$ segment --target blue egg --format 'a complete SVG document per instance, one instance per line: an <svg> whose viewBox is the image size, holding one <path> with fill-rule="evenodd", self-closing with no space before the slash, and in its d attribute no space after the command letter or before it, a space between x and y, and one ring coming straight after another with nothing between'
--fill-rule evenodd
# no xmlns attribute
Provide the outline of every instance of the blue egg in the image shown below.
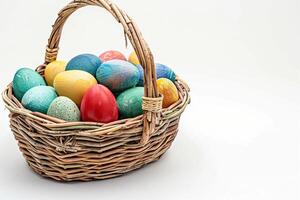
<svg viewBox="0 0 300 200"><path fill-rule="evenodd" d="M43 78L40 74L33 70L28 68L20 68L15 74L13 80L13 91L16 98L21 101L22 98L25 93L30 89L36 86L43 85L45 86L46 84Z"/></svg>
<svg viewBox="0 0 300 200"><path fill-rule="evenodd" d="M25 108L34 112L40 112L46 114L50 105L55 98L57 98L57 95L53 87L47 86L36 86L27 91L24 95L22 99L22 104Z"/></svg>
<svg viewBox="0 0 300 200"><path fill-rule="evenodd" d="M167 66L162 64L156 63L156 71L157 79L162 78L166 78L174 82L176 78L176 75L172 69Z"/></svg>
<svg viewBox="0 0 300 200"><path fill-rule="evenodd" d="M157 79L162 78L166 78L174 82L176 78L176 75L172 69L167 66L162 64L156 63L156 71ZM138 67L139 75L139 80L137 86L143 86L144 84L144 71L141 65L136 65L137 69Z"/></svg>
<svg viewBox="0 0 300 200"><path fill-rule="evenodd" d="M96 77L99 83L104 85L109 88L112 92L119 92L129 88L134 87L136 86L139 80L139 72L136 66L126 61L120 60L109 60L111 61L104 62L98 69L96 75Z"/></svg>
<svg viewBox="0 0 300 200"><path fill-rule="evenodd" d="M139 80L137 84L137 86L143 86L144 84L144 71L141 65L136 65L137 69L138 67L139 75Z"/></svg>
<svg viewBox="0 0 300 200"><path fill-rule="evenodd" d="M68 63L66 67L66 71L69 70L80 70L85 71L89 73L94 76L96 75L96 72L102 63L102 62L97 56L90 54L81 54L71 59Z"/></svg>

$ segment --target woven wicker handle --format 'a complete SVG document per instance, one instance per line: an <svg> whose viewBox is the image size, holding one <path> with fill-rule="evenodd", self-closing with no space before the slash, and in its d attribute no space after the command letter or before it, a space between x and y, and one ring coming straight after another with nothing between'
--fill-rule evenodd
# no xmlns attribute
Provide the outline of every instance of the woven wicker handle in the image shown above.
<svg viewBox="0 0 300 200"><path fill-rule="evenodd" d="M136 52L140 62L144 69L144 91L143 105L144 115L144 126L141 144L146 144L148 141L151 133L154 131L156 122L158 121L159 114L162 107L161 105L162 99L159 97L156 84L156 75L155 66L152 54L147 44L143 38L137 26L128 15L114 4L106 0L74 0L65 7L59 12L58 17L53 26L52 32L48 41L48 45L46 50L45 59L45 64L47 64L55 60L56 60L59 47L59 44L64 24L69 16L78 9L89 5L94 6L98 6L104 8L113 15L113 16L118 22L122 24L125 34L129 39L133 47Z"/></svg>

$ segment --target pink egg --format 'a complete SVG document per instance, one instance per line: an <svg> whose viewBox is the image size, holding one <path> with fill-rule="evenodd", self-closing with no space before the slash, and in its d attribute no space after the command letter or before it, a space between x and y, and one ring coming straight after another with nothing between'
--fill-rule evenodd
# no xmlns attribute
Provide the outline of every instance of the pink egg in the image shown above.
<svg viewBox="0 0 300 200"><path fill-rule="evenodd" d="M122 60L126 61L126 57L120 52L115 50L109 50L111 51L107 51L101 54L99 57L103 63L104 62L111 60Z"/></svg>

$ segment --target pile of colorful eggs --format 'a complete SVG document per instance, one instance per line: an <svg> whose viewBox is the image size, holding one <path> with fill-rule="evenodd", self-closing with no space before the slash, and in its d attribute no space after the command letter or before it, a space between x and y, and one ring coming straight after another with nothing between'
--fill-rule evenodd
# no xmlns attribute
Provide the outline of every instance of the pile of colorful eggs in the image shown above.
<svg viewBox="0 0 300 200"><path fill-rule="evenodd" d="M13 90L15 97L19 100L25 108L34 112L39 112L67 121L83 121L107 123L120 119L135 117L142 114L142 98L144 94L143 81L144 77L143 70L134 51L127 60L123 54L117 51L111 51L103 52L99 57L91 54L82 54L73 58L67 63L63 61L54 61L46 66L43 77L34 70L27 68L22 68L17 71L14 77L13 84ZM161 64L156 64L158 90L163 97L163 109L176 102L179 98L177 89L173 82L175 81L175 72L170 68Z"/></svg>

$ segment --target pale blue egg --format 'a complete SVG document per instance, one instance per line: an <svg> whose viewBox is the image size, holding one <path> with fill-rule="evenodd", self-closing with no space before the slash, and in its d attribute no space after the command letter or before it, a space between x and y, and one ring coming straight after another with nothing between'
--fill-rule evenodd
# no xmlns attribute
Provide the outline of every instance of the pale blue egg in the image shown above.
<svg viewBox="0 0 300 200"><path fill-rule="evenodd" d="M46 114L48 109L50 105L57 96L57 95L53 87L47 86L36 86L27 91L24 95L22 99L22 104L25 108L30 110L34 112L40 112Z"/></svg>

